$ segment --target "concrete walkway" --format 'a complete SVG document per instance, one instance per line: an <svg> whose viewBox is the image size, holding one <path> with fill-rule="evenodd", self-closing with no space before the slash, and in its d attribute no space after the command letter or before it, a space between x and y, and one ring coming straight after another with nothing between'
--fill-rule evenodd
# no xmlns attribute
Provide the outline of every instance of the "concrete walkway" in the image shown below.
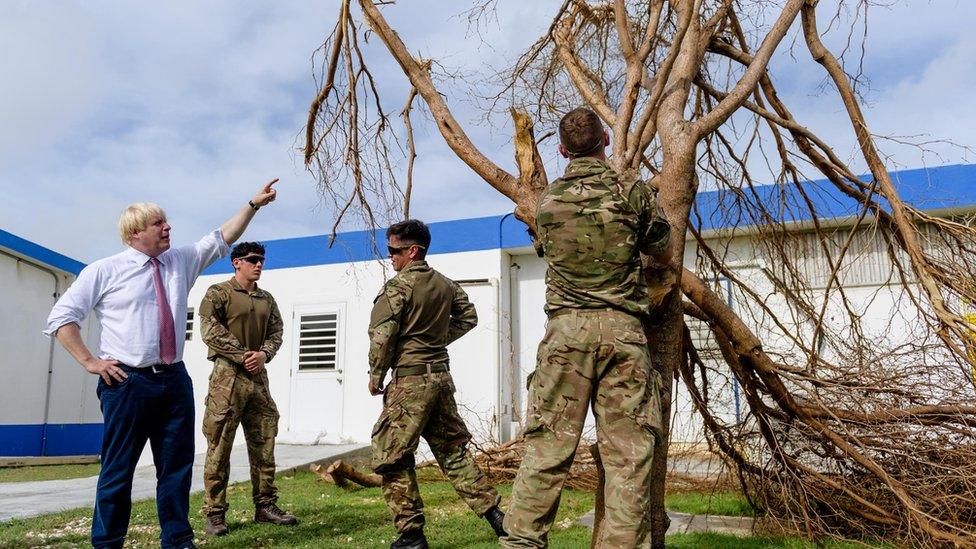
<svg viewBox="0 0 976 549"><path fill-rule="evenodd" d="M712 515L696 515L669 511L668 515L671 521L667 534L698 532L706 532L726 534L741 536L751 536L754 532L754 519L750 517L743 517ZM712 478L725 471L725 466L718 456L705 453L694 453L690 454L678 452L678 455L669 457L669 472L694 478L703 479ZM592 529L594 520L594 511L591 510L579 519L580 524Z"/></svg>
<svg viewBox="0 0 976 549"><path fill-rule="evenodd" d="M75 479L12 483L0 483L0 521L34 516L72 509L93 507L97 477ZM277 444L276 449L276 469L280 475L315 463L330 462L336 458L369 448L369 444L323 445L291 445ZM132 494L133 501L154 498L156 485L155 468L152 464L136 468ZM249 480L250 476L245 444L233 447L230 477L231 483ZM202 491L203 485L202 479L204 455L199 453L195 457L191 493Z"/></svg>
<svg viewBox="0 0 976 549"><path fill-rule="evenodd" d="M679 533L704 532L727 534L746 537L753 534L754 519L750 517L740 517L709 515L695 515L668 511L671 522L666 535ZM579 522L589 528L593 527L595 512L591 511L581 517Z"/></svg>

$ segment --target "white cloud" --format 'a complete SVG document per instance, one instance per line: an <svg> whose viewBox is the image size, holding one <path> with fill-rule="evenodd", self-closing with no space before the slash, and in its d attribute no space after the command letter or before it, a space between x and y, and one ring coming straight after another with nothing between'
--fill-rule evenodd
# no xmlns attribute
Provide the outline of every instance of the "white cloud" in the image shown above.
<svg viewBox="0 0 976 549"><path fill-rule="evenodd" d="M226 219L269 177L281 177L279 200L257 217L247 237L269 239L327 232L333 223L293 150L314 93L310 56L332 29L339 2L195 2L136 3L116 2L5 2L0 30L0 140L0 227L87 262L120 249L114 227L117 214L128 203L154 199L168 210L178 242L188 242ZM960 109L976 77L970 58L976 47L966 27L976 6L947 0L919 10L917 3L873 12L867 66L875 81L867 117L878 132L903 134L925 133L972 143L973 109ZM464 6L444 0L411 0L382 8L412 51L441 60L445 65L477 71L488 65L503 66L544 31L558 2L498 2L498 21L482 28L487 45L468 33L463 20L455 16ZM433 125L422 123L416 119L419 147L412 214L432 221L509 212L511 205L452 155ZM774 69L799 120L821 133L845 155L854 150L850 129L837 98L815 95L823 71L809 60L799 65L780 55ZM500 117L497 128L484 123L465 89L446 88L447 99L475 142L495 161L510 170L513 164L507 121ZM406 81L374 35L366 50L392 113L398 113L407 92ZM912 167L922 161L910 151L896 153L901 162ZM549 175L554 178L562 165L552 164Z"/></svg>

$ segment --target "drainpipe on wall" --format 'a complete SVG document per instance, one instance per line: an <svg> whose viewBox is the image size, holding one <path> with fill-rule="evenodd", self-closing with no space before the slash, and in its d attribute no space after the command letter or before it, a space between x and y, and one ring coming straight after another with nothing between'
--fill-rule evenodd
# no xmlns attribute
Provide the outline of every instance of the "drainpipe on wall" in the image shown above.
<svg viewBox="0 0 976 549"><path fill-rule="evenodd" d="M510 343L511 347L507 382L509 393L509 436L513 439L511 425L513 423L522 424L520 389L521 374L520 339L519 333L520 325L518 296L519 288L519 271L522 267L512 260L509 267L509 308L510 314L509 321Z"/></svg>
<svg viewBox="0 0 976 549"><path fill-rule="evenodd" d="M498 408L499 412L506 411L499 414L499 442L506 442L512 438L512 424L518 417L520 421L518 370L519 363L517 342L518 314L516 307L517 280L519 267L509 254L509 268L507 284L508 290L508 308L509 312L508 327L508 337L510 344L510 350L507 369L502 367L503 358L497 344L496 351L498 355L499 376L498 383L499 391ZM499 220L498 235L498 249L504 255L503 228L506 219L513 216L513 212L509 212ZM500 280L496 296L496 309L501 322L501 291L502 285ZM503 402L502 395L508 393L508 403ZM507 424L502 425L502 416Z"/></svg>
<svg viewBox="0 0 976 549"><path fill-rule="evenodd" d="M495 404L497 423L495 437L500 440L507 430L503 426L502 418L503 414L501 385L503 368L502 363L502 358L498 342L493 345L493 362L496 369L496 395ZM494 290L495 304L494 302L495 314L495 329L496 333L501 333L501 288L502 286L500 278L491 277L489 283Z"/></svg>

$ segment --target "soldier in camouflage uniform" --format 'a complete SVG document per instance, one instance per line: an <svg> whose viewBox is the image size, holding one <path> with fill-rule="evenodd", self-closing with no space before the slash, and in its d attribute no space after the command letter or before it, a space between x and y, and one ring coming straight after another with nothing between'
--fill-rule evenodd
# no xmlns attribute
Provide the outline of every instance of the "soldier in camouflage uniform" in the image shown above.
<svg viewBox="0 0 976 549"><path fill-rule="evenodd" d="M591 401L597 427L597 441L606 473L604 526L595 546L605 548L643 547L649 545L648 491L654 445L661 432L659 375L652 369L642 319L648 315L649 304L646 285L642 278L641 252L665 263L670 260L670 226L658 211L655 193L643 183L622 178L607 164L603 149L610 141L595 112L580 107L560 120L560 152L570 160L563 177L553 182L540 198L536 218L538 236L548 268L546 276L547 329L538 351L536 370L530 378L527 419L524 431L526 450L514 487L504 526L509 535L502 540L502 547L547 547L547 536L557 510L560 494L579 441Z"/></svg>
<svg viewBox="0 0 976 549"><path fill-rule="evenodd" d="M276 504L274 446L278 428L279 414L270 393L265 365L272 359L282 344L283 323L278 307L272 295L256 286L264 264L264 247L258 243L246 242L233 247L231 258L235 271L233 278L209 287L200 305L199 314L202 338L209 348L208 358L215 363L210 378L203 423L203 432L208 442L204 471L204 512L207 517L206 529L209 534L219 536L228 533L225 517L227 508L226 491L230 467L230 455L238 425L243 425L250 465L255 521L286 525L297 525L297 518L281 510Z"/></svg>
<svg viewBox="0 0 976 549"><path fill-rule="evenodd" d="M449 371L447 346L477 325L477 313L460 285L432 269L424 259L430 243L430 234L426 225L416 220L409 220L390 226L387 232L389 254L397 274L384 285L374 302L369 329L370 394L384 396L383 410L372 431L373 469L382 476L382 490L400 536L390 547L395 548L425 548L423 504L414 472L414 455L421 436L426 440L442 470L461 497L475 513L485 518L498 536L505 535L502 526L504 515L498 507L500 497L477 466L467 445L472 437L458 413L454 397L455 388ZM385 376L392 369L392 378L388 386L383 387Z"/></svg>

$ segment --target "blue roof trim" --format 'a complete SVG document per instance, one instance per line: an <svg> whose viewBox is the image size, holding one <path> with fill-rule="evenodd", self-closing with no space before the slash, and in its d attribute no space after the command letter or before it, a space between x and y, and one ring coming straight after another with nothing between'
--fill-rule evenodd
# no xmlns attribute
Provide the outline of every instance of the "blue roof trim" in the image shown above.
<svg viewBox="0 0 976 549"><path fill-rule="evenodd" d="M812 217L805 202L804 194L813 202L821 218L838 218L858 215L861 210L860 204L837 189L828 179L801 182L802 193L795 185L767 185L754 187L754 192L747 189L741 190L748 204L763 203L775 221L795 222L810 221ZM952 165L940 167L908 170L889 173L903 201L921 210L934 210L976 205L976 165ZM699 192L692 215L692 224L702 230L758 225L767 221L748 216L752 214L736 206L736 194L729 190ZM871 183L872 175L858 176L864 182ZM882 198L878 200L885 209L890 211L887 201Z"/></svg>
<svg viewBox="0 0 976 549"><path fill-rule="evenodd" d="M323 235L264 241L269 269L276 269L374 260L378 257L386 258L385 228L374 231L357 231L338 233L335 242L329 248L329 236ZM516 247L532 244L525 230L525 225L509 214L503 216L493 216L432 223L428 224L432 238L430 253L441 254ZM209 266L203 274L228 274L234 272L228 258Z"/></svg>
<svg viewBox="0 0 976 549"><path fill-rule="evenodd" d="M0 229L0 247L4 247L24 256L35 260L41 263L75 275L79 274L85 264L22 238Z"/></svg>
<svg viewBox="0 0 976 549"><path fill-rule="evenodd" d="M341 232L330 249L326 235L264 241L271 269L367 261L386 256L384 230ZM890 173L904 201L920 209L929 210L976 205L976 165L951 165L940 167L908 170ZM437 254L532 246L525 225L511 214L429 223L432 236L431 254ZM692 223L701 230L758 225L764 220L748 218L733 207L735 195L729 190L698 192ZM762 202L776 219L790 222L807 221L811 216L796 185L765 185L755 187L755 195L746 189L748 202ZM824 218L844 217L859 214L858 203L837 190L827 179L801 183L802 188ZM230 261L225 259L209 267L203 274L228 274L233 272ZM870 181L871 176L861 176L861 180ZM379 249L374 249L374 241Z"/></svg>

